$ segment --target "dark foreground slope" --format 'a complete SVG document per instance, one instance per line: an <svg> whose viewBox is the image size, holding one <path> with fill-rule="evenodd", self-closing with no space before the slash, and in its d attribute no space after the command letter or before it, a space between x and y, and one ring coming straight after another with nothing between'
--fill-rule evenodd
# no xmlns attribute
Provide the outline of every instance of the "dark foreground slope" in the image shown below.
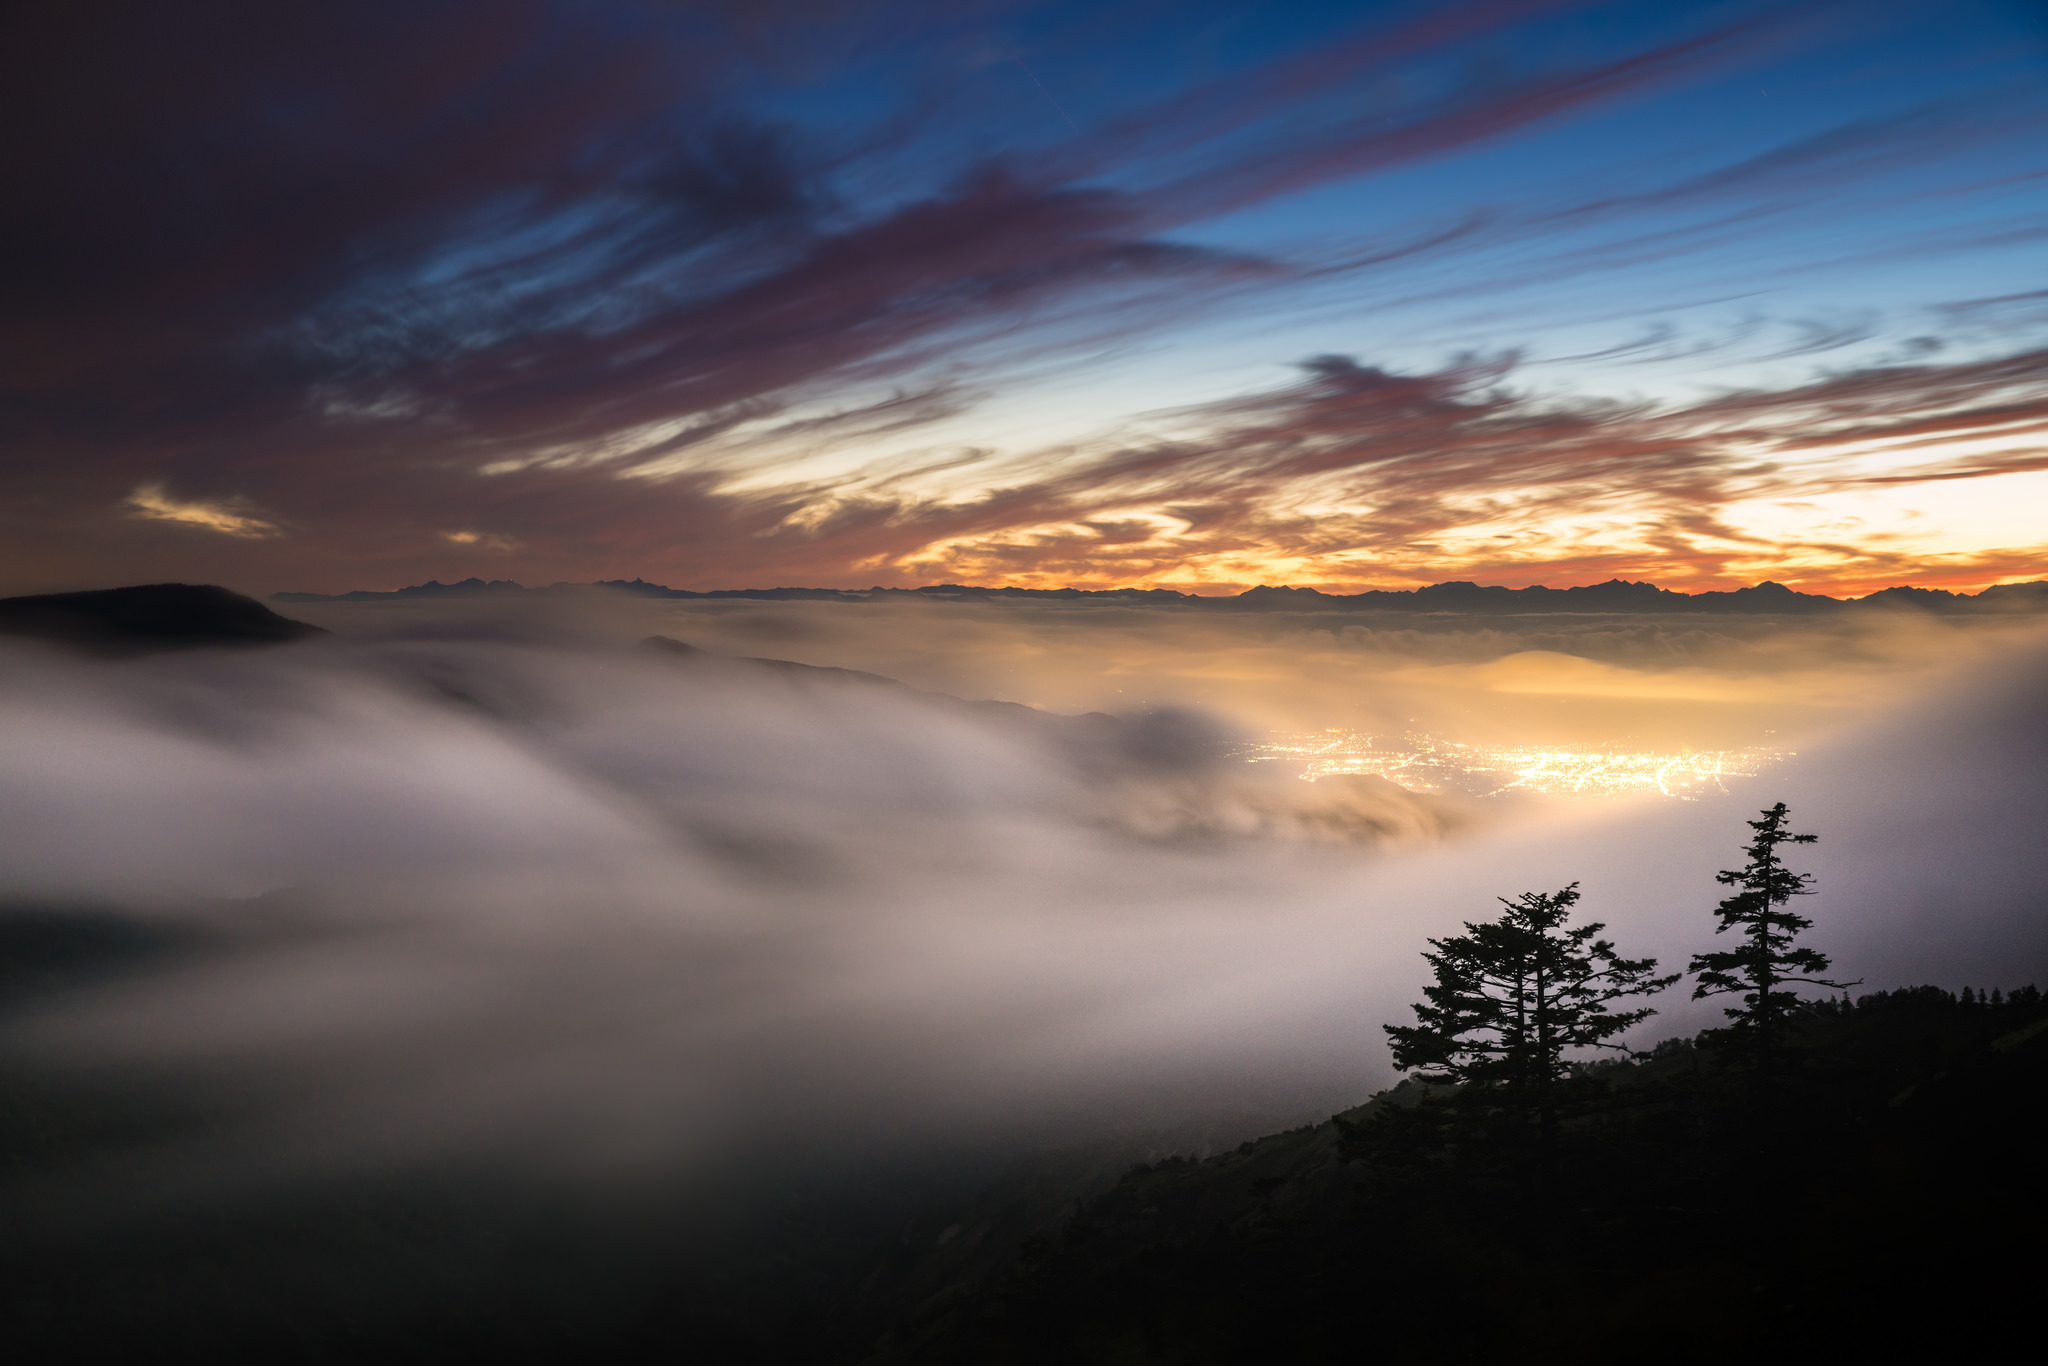
<svg viewBox="0 0 2048 1366"><path fill-rule="evenodd" d="M2048 1095L2048 1013L2033 994L1994 1006L1926 988L1875 995L1812 1020L1801 1083L1762 1129L1742 1083L1683 1040L1601 1076L1608 1089L1569 1126L1554 1200L1530 1200L1514 1166L1484 1152L1425 1155L1406 1165L1341 1160L1335 1122L1277 1134L1203 1161L1172 1157L1106 1176L1110 1150L1015 1161L1005 1170L945 1161L757 1174L719 1209L667 1207L660 1191L642 1191L630 1216L468 1172L338 1181L244 1202L182 1202L176 1189L107 1186L60 1221L17 1220L0 1260L0 1314L18 1359L274 1360L961 1363L1668 1362L1836 1358L1849 1351L1963 1360L2002 1337L2032 1340L2048 1200L2041 1150ZM234 1096L152 1094L105 1079L15 1077L0 1115L9 1188L58 1157L121 1150L211 1123ZM181 950L98 926L93 944L59 944L62 973ZM17 966L52 958L43 937L13 944ZM1413 1096L1409 1088L1350 1113L1352 1123Z"/></svg>
<svg viewBox="0 0 2048 1366"><path fill-rule="evenodd" d="M256 601L213 585L157 584L101 590L0 599L0 634L35 638L107 654L135 654L203 646L239 646L273 644L326 634L322 629L280 615Z"/></svg>
<svg viewBox="0 0 2048 1366"><path fill-rule="evenodd" d="M1701 1361L1826 1359L1851 1349L1963 1360L1975 1346L2036 1340L2038 1295L2048 1260L2048 1173L2042 1162L2048 1095L2048 1018L2033 992L1997 1007L1925 988L1869 996L1811 1020L1802 1074L1772 1115L1759 1117L1748 1086L1684 1040L1667 1044L1649 1061L1604 1072L1605 1091L1569 1127L1552 1198L1531 1196L1523 1164L1479 1151L1412 1154L1409 1162L1342 1161L1337 1122L1274 1136L1202 1163L1174 1160L1132 1170L1113 1190L1084 1204L1056 1239L1028 1243L1014 1272L931 1298L897 1325L868 1360L875 1363L1101 1363ZM1375 1104L1414 1099L1408 1087Z"/></svg>

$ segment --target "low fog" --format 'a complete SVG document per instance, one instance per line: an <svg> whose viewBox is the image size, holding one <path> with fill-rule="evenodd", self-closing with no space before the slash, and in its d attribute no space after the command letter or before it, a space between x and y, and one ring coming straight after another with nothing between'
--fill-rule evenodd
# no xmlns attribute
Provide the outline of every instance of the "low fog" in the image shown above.
<svg viewBox="0 0 2048 1366"><path fill-rule="evenodd" d="M1422 941L1494 910L1494 898L1576 882L1625 950L1679 965L1710 942L1713 870L1738 863L1743 819L1780 798L1822 842L1802 862L1819 876L1814 940L1871 989L1921 981L2007 987L2048 976L2039 818L2048 781L2048 655L2034 626L1963 628L1907 617L1844 624L1452 623L1382 629L1303 617L1230 623L1062 608L611 605L571 618L335 607L302 613L340 634L275 649L96 660L9 644L0 676L0 876L10 933L105 948L20 977L0 1022L0 1049L17 1075L104 1079L209 1097L208 1121L42 1164L11 1182L14 1199L174 1200L346 1172L466 1163L555 1181L711 1180L762 1161L950 1142L1050 1145L1200 1126L1232 1138L1327 1115L1392 1082L1379 1023L1403 1019L1423 980ZM1227 740L1272 725L1359 725L1391 718L1489 737L1539 731L1608 740L1795 738L1798 758L1725 796L1698 802L1465 804L1368 779L1303 782L1230 759ZM1638 1042L1713 1024L1714 1012L1670 992ZM744 654L891 674L904 682L750 662ZM645 643L652 631L703 649Z"/></svg>
<svg viewBox="0 0 2048 1366"><path fill-rule="evenodd" d="M1998 658L2040 634L2039 622L2026 616L1941 617L1908 610L1867 610L1818 618L1590 614L1486 617L1467 613L1231 611L1077 601L887 598L867 602L637 599L593 591L579 602L398 600L290 604L290 613L346 635L498 628L518 631L546 618L559 630L625 640L661 633L730 655L761 656L868 671L958 697L1007 699L1058 712L1133 712L1162 705L1201 708L1244 728L1423 727L1469 742L1636 743L1648 747L1727 747L1814 739L1916 695L1937 677Z"/></svg>

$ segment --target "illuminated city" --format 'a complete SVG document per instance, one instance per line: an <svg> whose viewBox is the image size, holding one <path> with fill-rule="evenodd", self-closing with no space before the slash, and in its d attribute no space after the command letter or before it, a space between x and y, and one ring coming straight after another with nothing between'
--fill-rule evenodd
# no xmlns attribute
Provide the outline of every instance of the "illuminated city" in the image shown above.
<svg viewBox="0 0 2048 1366"><path fill-rule="evenodd" d="M1249 745L1240 754L1250 763L1295 765L1304 780L1347 775L1377 775L1414 790L1481 798L1523 793L1547 796L1604 798L1649 795L1688 800L1726 791L1726 779L1755 776L1793 756L1791 751L1760 747L1728 750L1646 751L1613 746L1576 748L1521 745L1458 744L1419 731L1390 736L1340 729L1301 733L1273 733L1266 741Z"/></svg>

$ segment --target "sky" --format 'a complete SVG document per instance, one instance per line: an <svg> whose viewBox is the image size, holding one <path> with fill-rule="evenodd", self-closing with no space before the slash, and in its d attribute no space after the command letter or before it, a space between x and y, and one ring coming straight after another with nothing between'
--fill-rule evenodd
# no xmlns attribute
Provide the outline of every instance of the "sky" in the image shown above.
<svg viewBox="0 0 2048 1366"><path fill-rule="evenodd" d="M315 7L191 0L189 4L14 5L0 22L0 185L0 592L205 580L249 591L381 589L472 576L536 583L639 577L688 588L931 584L1402 587L1454 579L1560 586L1623 577L1691 590L1771 580L1842 595L1903 583L1971 590L2048 573L2048 11L2018 0L1859 3L1085 4L422 0Z"/></svg>

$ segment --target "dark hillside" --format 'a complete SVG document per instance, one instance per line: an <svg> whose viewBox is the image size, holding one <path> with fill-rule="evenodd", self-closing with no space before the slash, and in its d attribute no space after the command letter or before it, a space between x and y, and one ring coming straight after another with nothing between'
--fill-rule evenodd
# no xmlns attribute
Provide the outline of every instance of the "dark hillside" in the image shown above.
<svg viewBox="0 0 2048 1366"><path fill-rule="evenodd" d="M660 1196L616 1228L561 1201L453 1173L334 1183L257 1201L39 1227L18 1224L0 1263L0 1311L24 1360L169 1359L612 1361L917 1364L1451 1362L1672 1362L1830 1358L1849 1351L1967 1360L1977 1344L2032 1331L2048 1191L2040 1154L2048 1091L2048 1009L2032 991L1993 1003L1922 986L1828 1007L1805 1020L1798 1083L1774 1117L1760 1121L1742 1082L1689 1040L1670 1041L1644 1061L1595 1071L1562 1136L1556 1199L1530 1200L1512 1162L1479 1147L1346 1162L1337 1120L1268 1136L1206 1160L1172 1157L1131 1167L1129 1151L1023 1156L1001 1172L937 1162L832 1175L765 1172L707 1226L703 1210L671 1228ZM15 1070L0 1112L0 1190L33 1199L35 1175L205 1128L245 1103L235 1096L39 1074ZM1 964L25 1005L49 990L184 950L103 918L84 937L52 935L45 917L16 923ZM1411 1083L1340 1117L1354 1127L1418 1099Z"/></svg>
<svg viewBox="0 0 2048 1366"><path fill-rule="evenodd" d="M1411 1163L1341 1160L1338 1121L1261 1140L1205 1162L1174 1160L1132 1170L1114 1189L1084 1205L1056 1240L1027 1243L1014 1273L930 1299L869 1358L873 1363L1205 1363L1381 1361L1710 1361L1831 1355L1846 1348L1919 1345L1939 1359L2026 1328L2043 1267L2048 1178L2039 1159L2048 1092L2048 1013L2031 990L1995 1004L1925 986L1822 1008L1803 1027L1804 1062L1795 1093L1769 1118L1756 1114L1746 1087L1688 1041L1670 1041L1645 1062L1604 1069L1566 1134L1557 1197L1545 1206L1528 1199L1508 1165L1469 1150L1417 1155ZM1418 1095L1412 1082L1341 1118L1353 1124Z"/></svg>
<svg viewBox="0 0 2048 1366"><path fill-rule="evenodd" d="M31 637L107 654L132 654L205 646L243 646L281 643L327 633L320 628L280 615L254 600L213 585L157 584L102 590L0 599L0 634Z"/></svg>

